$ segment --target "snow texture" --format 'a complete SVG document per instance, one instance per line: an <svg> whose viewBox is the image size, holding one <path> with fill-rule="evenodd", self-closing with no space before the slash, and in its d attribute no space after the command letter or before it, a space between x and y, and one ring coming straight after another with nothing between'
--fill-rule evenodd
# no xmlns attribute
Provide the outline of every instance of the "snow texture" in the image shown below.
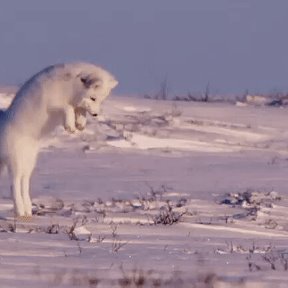
<svg viewBox="0 0 288 288"><path fill-rule="evenodd" d="M288 279L288 229L287 220L288 212L287 176L288 172L287 151L287 109L271 107L238 106L222 103L206 103L162 101L124 97L111 97L105 102L101 118L97 121L89 119L87 129L72 136L62 129L58 129L44 147L34 174L32 184L33 218L21 221L14 220L7 178L1 177L0 228L0 287L6 287L273 287L285 287ZM0 96L0 108L6 108L13 96L3 92Z"/></svg>

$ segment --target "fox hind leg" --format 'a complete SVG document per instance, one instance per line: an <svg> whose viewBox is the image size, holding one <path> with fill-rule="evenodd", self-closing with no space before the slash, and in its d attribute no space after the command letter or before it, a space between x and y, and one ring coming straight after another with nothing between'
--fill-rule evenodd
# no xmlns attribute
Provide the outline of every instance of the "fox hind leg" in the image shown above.
<svg viewBox="0 0 288 288"><path fill-rule="evenodd" d="M30 165L30 167L26 168L24 172L23 173L21 180L21 195L23 200L24 208L24 212L25 216L31 216L32 214L32 203L30 195L30 181L34 166Z"/></svg>
<svg viewBox="0 0 288 288"><path fill-rule="evenodd" d="M9 172L11 180L12 185L11 186L12 198L13 198L15 214L17 216L24 216L25 214L25 209L22 195L21 190L21 177L20 173L17 173L17 171L12 171L15 169L9 169Z"/></svg>
<svg viewBox="0 0 288 288"><path fill-rule="evenodd" d="M30 181L36 162L38 153L38 149L33 150L35 149L29 151L29 161L27 161L23 167L23 169L21 181L21 192L24 205L24 210L25 216L31 216L32 214L32 203L30 195Z"/></svg>
<svg viewBox="0 0 288 288"><path fill-rule="evenodd" d="M26 143L25 147L20 150L20 148L13 156L13 160L8 166L8 170L10 175L12 186L12 195L14 203L14 207L16 216L32 216L32 204L30 196L30 179L34 168L36 163L38 152L38 148L35 143L31 143Z"/></svg>

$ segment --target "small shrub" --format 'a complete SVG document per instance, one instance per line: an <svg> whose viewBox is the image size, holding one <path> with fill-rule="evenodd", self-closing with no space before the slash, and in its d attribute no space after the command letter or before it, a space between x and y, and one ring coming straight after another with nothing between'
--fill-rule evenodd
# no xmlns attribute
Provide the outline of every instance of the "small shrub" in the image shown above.
<svg viewBox="0 0 288 288"><path fill-rule="evenodd" d="M167 205L163 207L160 208L160 210L159 214L154 217L153 220L154 224L157 225L155 224L171 225L180 221L183 215L187 213L185 212L181 213L174 211L173 212L173 208L169 203L169 201L167 201Z"/></svg>

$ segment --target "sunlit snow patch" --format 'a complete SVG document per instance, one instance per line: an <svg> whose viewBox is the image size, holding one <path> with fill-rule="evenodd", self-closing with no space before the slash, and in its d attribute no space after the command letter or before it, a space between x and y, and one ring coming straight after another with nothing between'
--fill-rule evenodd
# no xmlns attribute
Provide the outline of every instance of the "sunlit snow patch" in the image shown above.
<svg viewBox="0 0 288 288"><path fill-rule="evenodd" d="M126 106L122 108L124 109L123 110L127 112L148 112L152 110L148 107L140 107L142 108L131 106Z"/></svg>
<svg viewBox="0 0 288 288"><path fill-rule="evenodd" d="M122 139L110 141L107 141L108 145L119 148L135 148L144 150L149 149L160 149L183 150L190 151L211 152L229 152L239 150L238 148L230 147L225 146L214 143L210 143L193 140L178 139L168 138L157 138L139 134L134 133L130 135L129 139Z"/></svg>
<svg viewBox="0 0 288 288"><path fill-rule="evenodd" d="M0 93L0 109L7 109L9 106L13 98L13 96L9 94L5 93Z"/></svg>

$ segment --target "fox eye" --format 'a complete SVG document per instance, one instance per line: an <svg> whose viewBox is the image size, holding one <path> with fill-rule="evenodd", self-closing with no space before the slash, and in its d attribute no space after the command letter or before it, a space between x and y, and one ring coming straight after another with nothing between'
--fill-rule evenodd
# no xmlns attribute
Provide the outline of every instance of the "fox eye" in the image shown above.
<svg viewBox="0 0 288 288"><path fill-rule="evenodd" d="M92 96L90 99L95 102L96 100L96 98L92 98Z"/></svg>

